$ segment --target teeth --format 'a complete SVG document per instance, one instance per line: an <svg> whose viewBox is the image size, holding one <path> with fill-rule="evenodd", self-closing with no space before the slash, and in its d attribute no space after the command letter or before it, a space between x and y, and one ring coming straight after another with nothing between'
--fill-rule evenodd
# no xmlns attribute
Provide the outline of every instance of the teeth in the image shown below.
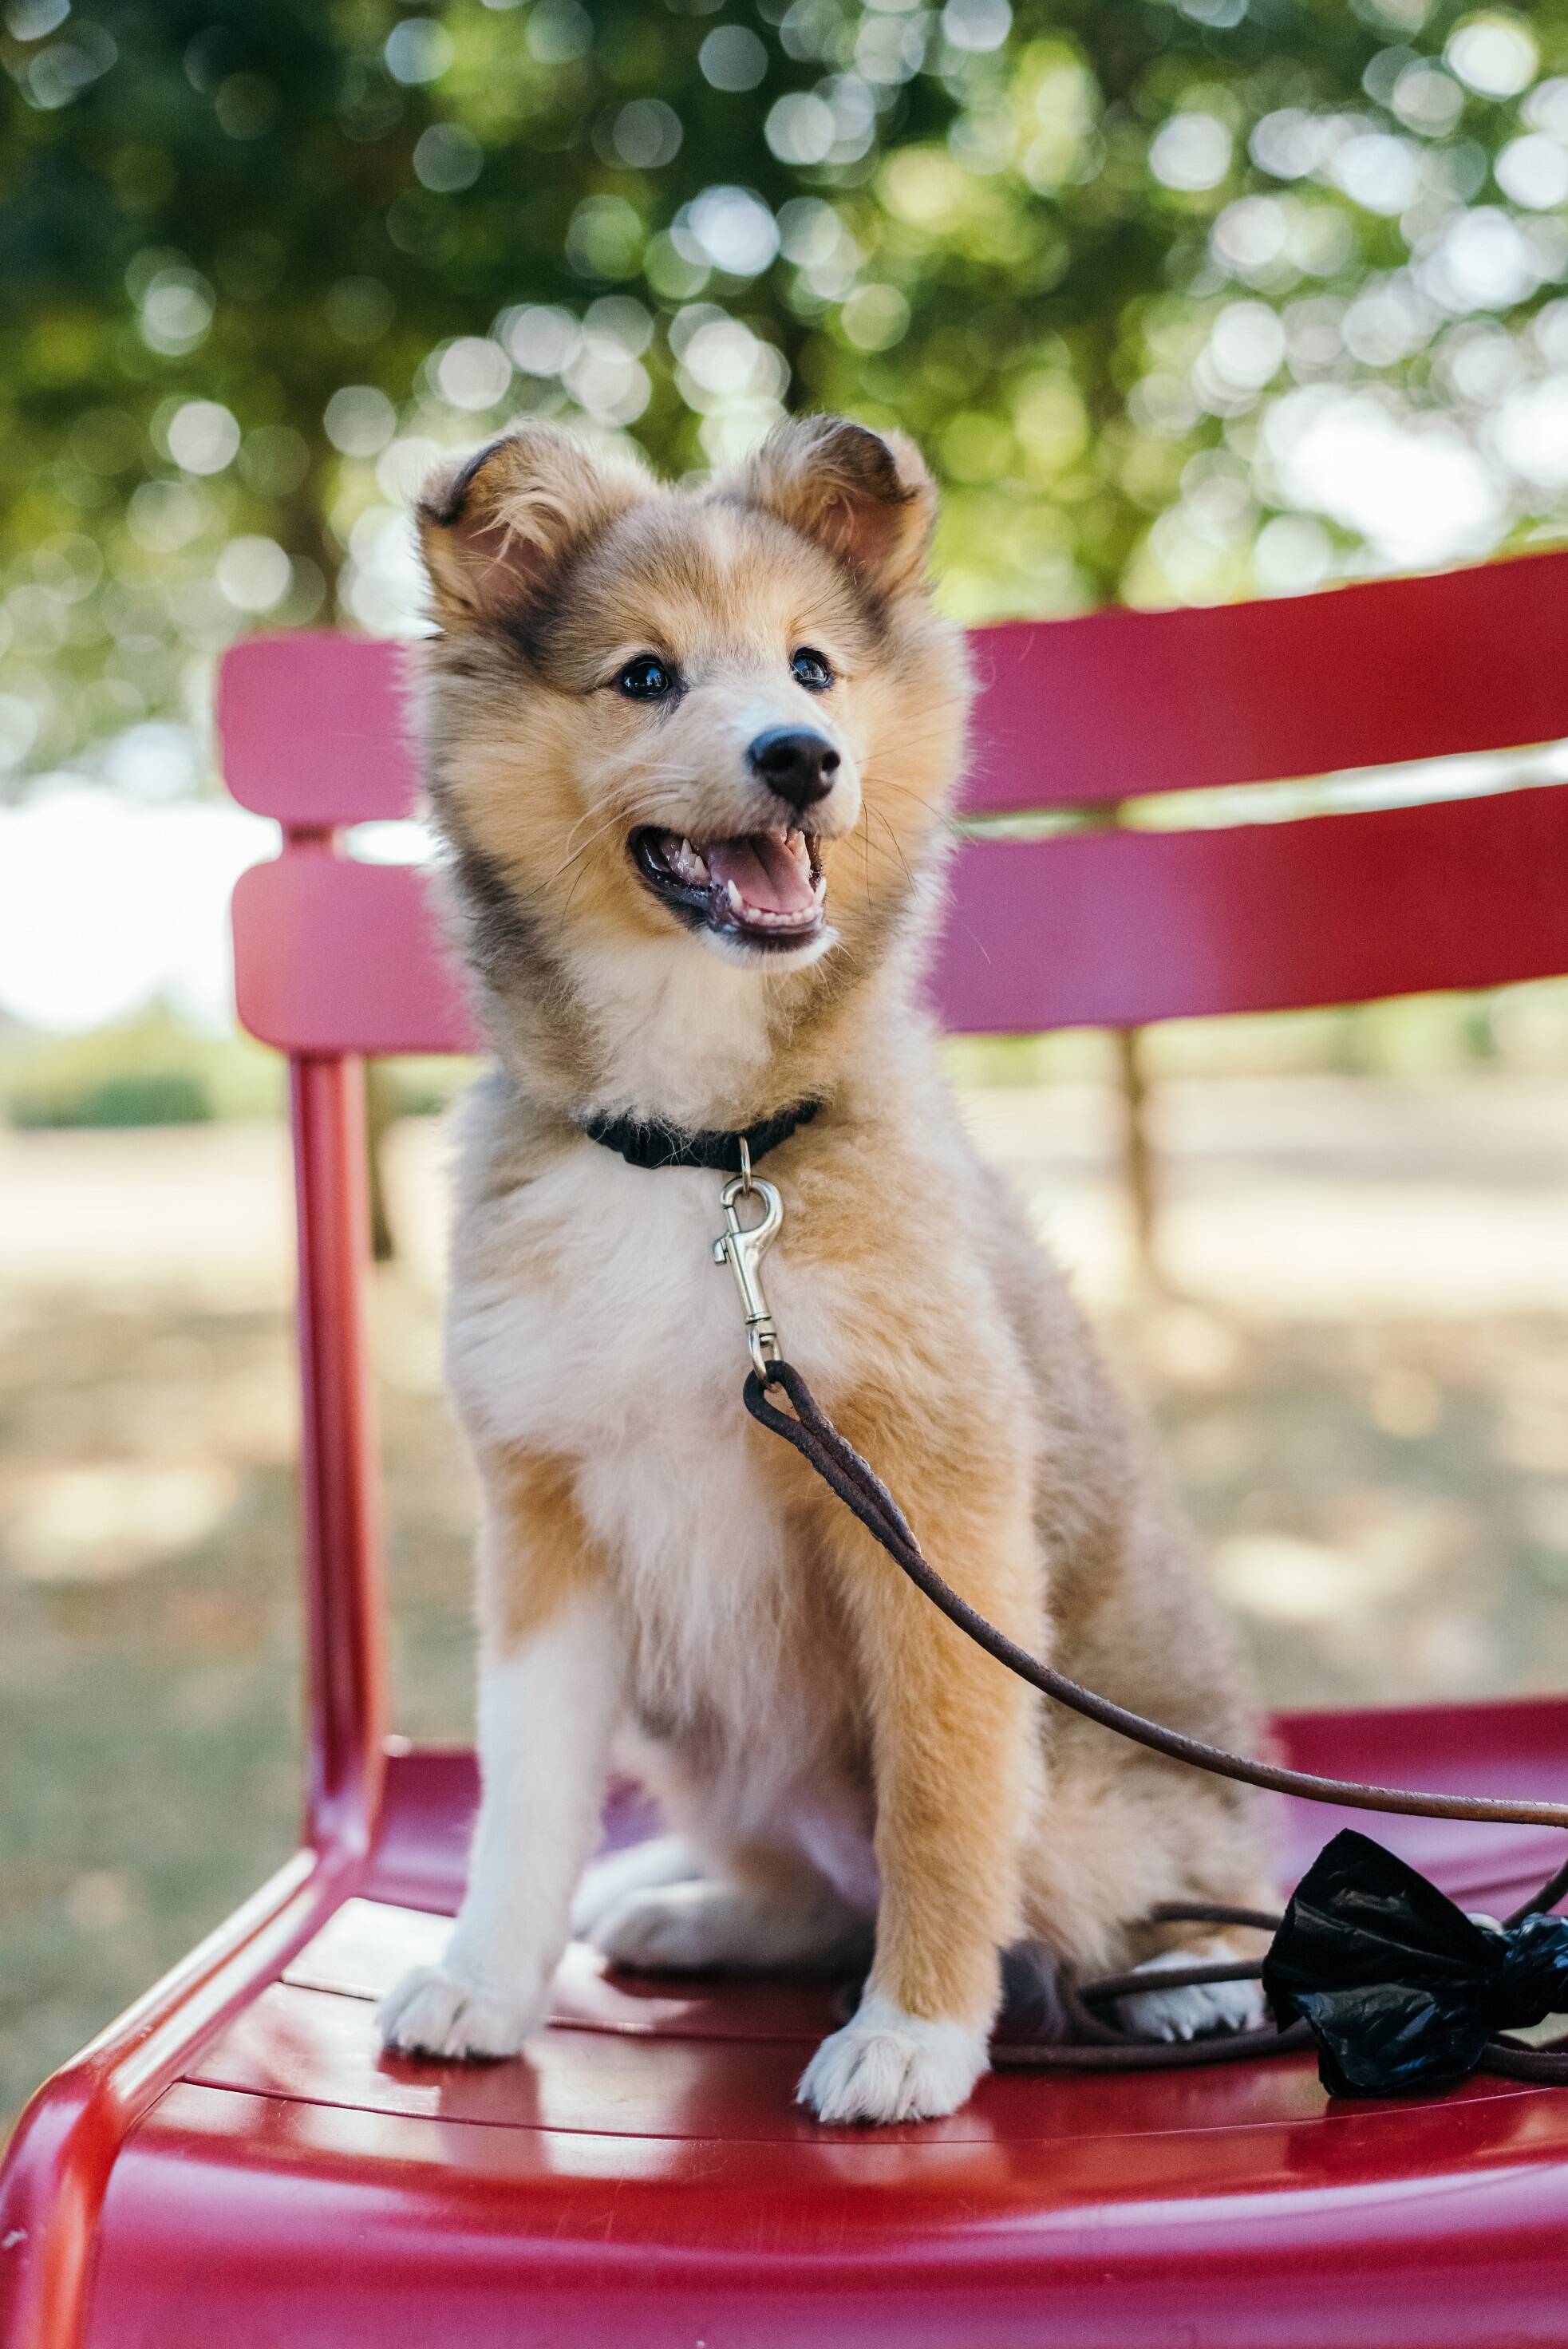
<svg viewBox="0 0 1568 2349"><path fill-rule="evenodd" d="M822 875L811 872L811 853L806 835L800 827L775 827L769 835L784 847L794 861L811 878L814 903L811 913L782 912L752 905L732 879L724 884L723 901L731 916L748 927L767 927L785 931L803 931L814 927L826 897L826 885ZM713 885L710 864L690 838L668 833L662 835L661 853L668 872L688 886L710 888Z"/></svg>

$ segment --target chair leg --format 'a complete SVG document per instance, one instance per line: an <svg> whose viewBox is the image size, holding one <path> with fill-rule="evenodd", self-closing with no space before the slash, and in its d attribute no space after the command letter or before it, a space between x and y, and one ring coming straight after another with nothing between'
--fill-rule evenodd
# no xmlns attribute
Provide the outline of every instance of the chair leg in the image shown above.
<svg viewBox="0 0 1568 2349"><path fill-rule="evenodd" d="M1127 1028L1114 1030L1119 1081L1125 1107L1124 1170L1132 1221L1134 1280L1139 1293L1157 1296L1166 1293L1169 1286L1160 1257L1158 1225L1158 1180L1147 1121L1148 1092L1141 1054L1141 1030Z"/></svg>
<svg viewBox="0 0 1568 2349"><path fill-rule="evenodd" d="M364 1073L367 1135L367 1173L369 1204L371 1256L377 1264L390 1262L396 1254L396 1241L387 1205L381 1153L388 1132L398 1115L398 1094L391 1071L379 1059L367 1061Z"/></svg>

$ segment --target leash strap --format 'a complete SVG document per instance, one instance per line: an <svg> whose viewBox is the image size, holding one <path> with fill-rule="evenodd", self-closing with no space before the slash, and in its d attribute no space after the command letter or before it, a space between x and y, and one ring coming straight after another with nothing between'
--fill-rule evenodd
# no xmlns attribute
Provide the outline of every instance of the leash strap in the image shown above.
<svg viewBox="0 0 1568 2349"><path fill-rule="evenodd" d="M956 1592L926 1559L898 1506L877 1475L832 1423L796 1369L780 1358L754 1366L742 1390L746 1409L762 1426L791 1444L929 1600L969 1638L1039 1692L1130 1741L1213 1775L1314 1802L1405 1816L1568 1829L1568 1805L1431 1794L1337 1780L1236 1754L1137 1714L1066 1677L1021 1647ZM1264 1977L1277 2013L1282 2002L1277 1986L1282 1941L1298 1925L1297 1908L1313 1877L1347 1843L1366 1844L1366 1837L1337 1837L1299 1889L1284 1920L1216 1904L1167 1905L1151 1913L1149 1922L1198 1921L1277 1930L1274 1948L1263 1963L1200 1965L1058 1985L1075 2044L998 2041L994 2060L1015 2068L1167 2068L1291 2051L1317 2039L1326 2085L1345 2092L1382 2093L1329 2075L1323 2031L1305 1998L1288 2026L1179 2043L1143 2042L1116 2029L1096 2011L1099 2005L1136 1992ZM1568 2084L1568 2046L1538 2048L1484 2033L1465 2065L1542 2084ZM1567 1862L1492 1935L1500 1943L1539 1927L1556 1926L1568 1943L1568 1925L1544 1915L1568 1889ZM1445 1897L1416 1880L1464 1927L1480 1933ZM769 1397L780 1388L793 1408L787 1413ZM1419 1986L1410 1994L1419 2006L1428 1995ZM1380 1856L1413 1878L1390 1853Z"/></svg>
<svg viewBox="0 0 1568 2349"><path fill-rule="evenodd" d="M834 1426L798 1371L784 1361L770 1363L767 1386L781 1385L794 1408L794 1418L769 1401L758 1372L749 1374L744 1390L745 1407L759 1423L792 1444L920 1589L952 1622L1004 1665L1046 1695L1135 1743L1218 1775L1309 1800L1390 1814L1568 1829L1568 1805L1470 1796L1445 1796L1330 1778L1243 1756L1155 1723L1077 1683L1030 1654L971 1606L926 1560L898 1506L874 1472Z"/></svg>

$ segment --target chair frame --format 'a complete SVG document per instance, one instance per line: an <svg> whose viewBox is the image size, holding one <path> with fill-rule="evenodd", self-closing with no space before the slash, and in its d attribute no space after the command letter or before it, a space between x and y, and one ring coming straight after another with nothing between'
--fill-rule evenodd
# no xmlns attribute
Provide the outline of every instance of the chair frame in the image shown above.
<svg viewBox="0 0 1568 2349"><path fill-rule="evenodd" d="M244 876L235 895L237 989L244 1025L288 1053L298 1230L302 1536L307 1632L306 1783L302 1849L247 1904L39 2092L14 2138L0 2197L0 2305L6 2349L85 2349L93 2255L105 2192L126 2139L192 2061L358 1888L419 1881L418 1814L443 1764L388 1741L377 1420L364 1307L369 1246L362 1055L465 1047L472 1031L429 938L418 876L342 854L345 828L411 811L417 781L397 709L403 654L396 647L309 635L249 640L224 662L219 709L230 790L283 826L282 855ZM1568 972L1568 788L1543 787L1480 799L1226 832L1102 832L966 851L935 986L953 1026L979 1030L1094 1022L1125 1027L1182 1011L1250 1010ZM1208 612L1127 613L982 631L976 647L985 690L966 813L989 817L1469 750L1495 750L1568 737L1568 667L1561 654L1568 552L1452 574ZM1392 893L1418 887L1416 916L1377 925ZM1003 948L993 961L964 942L980 919Z"/></svg>

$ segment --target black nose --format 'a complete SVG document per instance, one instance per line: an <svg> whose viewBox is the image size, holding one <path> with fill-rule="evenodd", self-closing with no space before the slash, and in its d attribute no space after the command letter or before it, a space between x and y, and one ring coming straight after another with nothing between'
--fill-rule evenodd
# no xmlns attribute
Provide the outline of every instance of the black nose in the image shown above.
<svg viewBox="0 0 1568 2349"><path fill-rule="evenodd" d="M811 730L779 727L764 730L752 743L747 756L753 770L769 789L799 811L828 795L841 756L823 735Z"/></svg>

